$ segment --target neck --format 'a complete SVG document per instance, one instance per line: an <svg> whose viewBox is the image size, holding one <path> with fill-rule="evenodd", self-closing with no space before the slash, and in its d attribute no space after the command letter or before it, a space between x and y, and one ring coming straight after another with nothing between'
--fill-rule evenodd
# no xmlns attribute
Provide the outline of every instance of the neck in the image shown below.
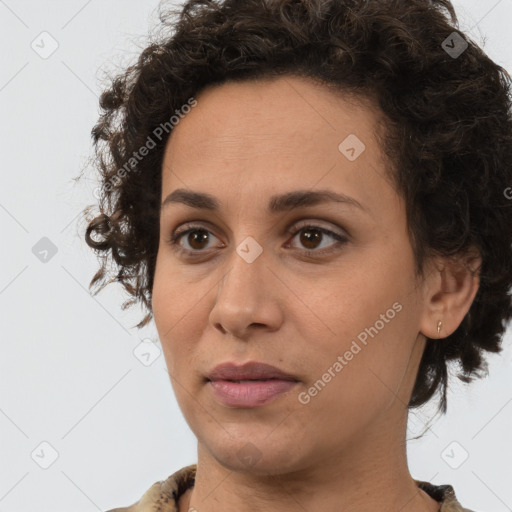
<svg viewBox="0 0 512 512"><path fill-rule="evenodd" d="M315 510L343 512L343 511L372 512L376 510L399 510L403 512L438 512L440 504L419 488L410 474L407 466L405 437L406 415L398 425L384 425L380 423L373 431L361 432L357 439L352 438L343 449L335 453L310 456L308 463L296 464L291 469L285 460L279 468L275 464L267 467L262 463L264 456L253 466L249 468L233 458L218 460L202 444L198 443L198 461L194 488L185 495L180 503L180 511L188 511L190 506L201 512L273 512ZM403 436L384 439L382 432L401 432ZM230 452L235 453L241 447L234 447Z"/></svg>

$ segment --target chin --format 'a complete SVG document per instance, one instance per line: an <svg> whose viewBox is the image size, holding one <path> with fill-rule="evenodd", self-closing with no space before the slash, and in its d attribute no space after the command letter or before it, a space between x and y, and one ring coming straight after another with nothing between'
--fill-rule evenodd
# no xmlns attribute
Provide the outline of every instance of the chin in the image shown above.
<svg viewBox="0 0 512 512"><path fill-rule="evenodd" d="M290 441L290 445L282 444L278 446L269 439L265 439L266 434L259 437L250 433L243 436L241 432L237 439L226 434L221 443L209 447L210 454L223 466L230 471L247 472L256 475L277 475L297 470L298 460L297 445L293 442L294 436L286 436Z"/></svg>

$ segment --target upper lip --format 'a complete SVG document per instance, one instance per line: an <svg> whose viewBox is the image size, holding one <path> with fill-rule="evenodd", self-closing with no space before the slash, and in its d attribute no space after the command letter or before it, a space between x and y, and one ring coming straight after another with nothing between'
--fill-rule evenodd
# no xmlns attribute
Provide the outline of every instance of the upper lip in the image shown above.
<svg viewBox="0 0 512 512"><path fill-rule="evenodd" d="M275 379L297 381L295 377L273 366L260 362L249 362L242 365L238 365L232 362L228 362L217 365L208 376L208 380L250 380Z"/></svg>

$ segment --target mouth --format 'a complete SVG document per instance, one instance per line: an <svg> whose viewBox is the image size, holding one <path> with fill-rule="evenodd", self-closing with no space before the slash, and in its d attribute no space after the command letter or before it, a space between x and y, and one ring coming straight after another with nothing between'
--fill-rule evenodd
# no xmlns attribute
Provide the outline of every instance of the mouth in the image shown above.
<svg viewBox="0 0 512 512"><path fill-rule="evenodd" d="M273 381L282 381L297 382L299 381L288 379L268 378L266 379L243 379L239 380L231 379L207 379L208 382L216 382L221 381L239 383L237 384L244 383L264 382Z"/></svg>
<svg viewBox="0 0 512 512"><path fill-rule="evenodd" d="M212 390L215 397L220 403L229 407L240 408L253 408L261 406L270 402L286 394L294 387L298 384L298 380L285 380L274 378L269 379L245 380L208 380L208 386Z"/></svg>
<svg viewBox="0 0 512 512"><path fill-rule="evenodd" d="M240 382L245 381L263 381L276 380L297 381L296 377L274 366L260 362L248 362L242 365L238 365L233 362L227 362L218 365L213 369L207 377L210 381L221 380Z"/></svg>

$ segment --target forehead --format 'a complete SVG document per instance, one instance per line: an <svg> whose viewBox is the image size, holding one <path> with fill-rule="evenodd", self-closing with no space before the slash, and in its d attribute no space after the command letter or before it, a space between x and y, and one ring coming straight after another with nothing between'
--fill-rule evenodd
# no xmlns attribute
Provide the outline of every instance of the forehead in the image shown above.
<svg viewBox="0 0 512 512"><path fill-rule="evenodd" d="M205 189L220 197L233 193L244 194L243 182L254 192L261 191L270 195L280 190L285 191L298 188L333 187L342 192L358 194L361 199L371 200L372 192L378 194L385 180L384 157L375 135L382 118L380 111L367 99L346 95L308 79L292 76L253 81L229 82L204 89L196 98L197 104L174 128L168 141L164 156L162 179L162 195L178 188Z"/></svg>

